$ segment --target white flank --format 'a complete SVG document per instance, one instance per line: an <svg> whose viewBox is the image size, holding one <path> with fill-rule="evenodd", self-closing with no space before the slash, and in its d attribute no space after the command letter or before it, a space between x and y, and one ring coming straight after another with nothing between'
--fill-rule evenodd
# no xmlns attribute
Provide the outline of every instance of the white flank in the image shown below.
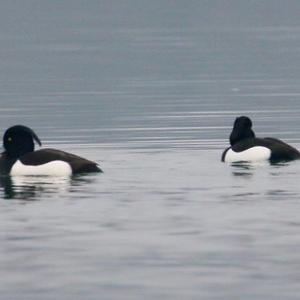
<svg viewBox="0 0 300 300"><path fill-rule="evenodd" d="M225 162L239 162L244 161L251 162L255 162L267 160L271 157L271 150L265 147L261 146L256 146L241 152L235 152L230 148L227 152L225 156Z"/></svg>
<svg viewBox="0 0 300 300"><path fill-rule="evenodd" d="M72 174L72 170L69 164L63 161L56 160L51 162L36 166L28 165L24 165L21 161L17 160L15 164L13 166L10 172L10 175L15 176L33 175L60 176L69 176Z"/></svg>

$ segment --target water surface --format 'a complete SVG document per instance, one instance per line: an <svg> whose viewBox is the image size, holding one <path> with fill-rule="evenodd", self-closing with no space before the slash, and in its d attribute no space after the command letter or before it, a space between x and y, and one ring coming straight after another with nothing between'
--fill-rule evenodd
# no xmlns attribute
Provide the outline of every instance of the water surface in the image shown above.
<svg viewBox="0 0 300 300"><path fill-rule="evenodd" d="M271 165L267 163L226 165L220 162L222 152L228 144L228 137L235 117L246 114L252 118L257 135L278 137L300 148L300 85L299 74L300 24L298 19L299 3L295 1L282 2L271 1L213 1L166 2L162 1L88 1L6 2L0 12L0 127L2 132L11 125L20 123L32 127L40 137L44 147L53 147L78 154L98 162L105 173L54 179L45 177L3 178L0 182L0 239L2 247L0 251L1 299L257 299L297 299L300 292L299 185L300 161Z"/></svg>

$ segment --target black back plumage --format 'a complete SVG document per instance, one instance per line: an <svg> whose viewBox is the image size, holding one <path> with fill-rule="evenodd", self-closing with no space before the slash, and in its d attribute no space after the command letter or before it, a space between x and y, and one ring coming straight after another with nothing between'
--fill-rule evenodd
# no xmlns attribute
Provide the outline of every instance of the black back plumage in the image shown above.
<svg viewBox="0 0 300 300"><path fill-rule="evenodd" d="M102 172L95 162L91 161L73 154L65 152L60 150L46 148L48 149L42 149L32 152L27 153L20 158L20 161L25 165L33 165L35 166L45 164L57 160L67 162L71 166L73 174L81 173L94 172Z"/></svg>

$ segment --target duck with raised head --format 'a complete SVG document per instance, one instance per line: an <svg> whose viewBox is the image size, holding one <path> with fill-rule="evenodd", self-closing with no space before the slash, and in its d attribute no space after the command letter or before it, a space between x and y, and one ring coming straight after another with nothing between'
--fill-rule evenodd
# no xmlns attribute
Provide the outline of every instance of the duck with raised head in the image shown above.
<svg viewBox="0 0 300 300"><path fill-rule="evenodd" d="M252 122L250 118L246 116L240 116L235 120L229 140L231 146L226 149L225 150L222 155L222 162L239 162L243 161L248 162L252 162L268 160L272 162L288 161L298 159L300 159L300 153L297 149L278 139L269 137L263 138L257 138L252 128Z"/></svg>
<svg viewBox="0 0 300 300"><path fill-rule="evenodd" d="M21 125L16 125L7 129L3 137L3 146L5 151L0 155L0 174L5 175L69 175L81 173L98 172L102 172L102 171L95 162L86 159L70 153L55 149L46 148L44 149L34 150L35 146L35 141L40 147L42 143L39 138L31 128Z"/></svg>

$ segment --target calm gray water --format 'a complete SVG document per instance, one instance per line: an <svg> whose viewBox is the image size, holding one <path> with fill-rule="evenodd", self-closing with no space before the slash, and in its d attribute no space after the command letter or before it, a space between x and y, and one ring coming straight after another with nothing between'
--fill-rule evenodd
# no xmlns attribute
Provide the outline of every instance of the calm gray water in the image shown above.
<svg viewBox="0 0 300 300"><path fill-rule="evenodd" d="M281 164L227 165L220 162L221 153L228 143L228 137L235 117L243 114L252 117L257 135L278 137L300 148L300 1L266 1L178 1L147 0L135 1L35 1L1 1L0 15L0 132L14 124L24 124L33 128L47 147L59 148L98 161L105 174L79 176L72 178L1 178L0 183L0 252L0 300L106 299L299 299L300 261L300 162Z"/></svg>

